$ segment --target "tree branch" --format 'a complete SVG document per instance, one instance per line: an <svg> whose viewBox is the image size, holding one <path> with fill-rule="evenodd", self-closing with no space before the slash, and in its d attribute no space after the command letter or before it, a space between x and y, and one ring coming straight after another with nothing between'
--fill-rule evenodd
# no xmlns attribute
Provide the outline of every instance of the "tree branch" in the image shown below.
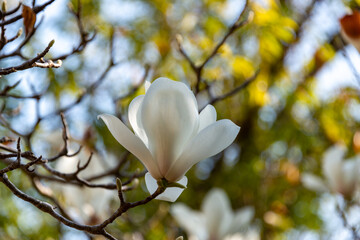
<svg viewBox="0 0 360 240"><path fill-rule="evenodd" d="M50 215L57 220L65 225L75 229L88 232L88 233L102 235L106 237L111 240L116 239L105 231L106 227L113 222L125 212L130 209L147 203L154 199L159 195L166 189L160 187L151 195L144 199L136 202L123 202L120 206L108 219L104 220L101 224L95 225L85 225L77 223L64 217L60 214L55 211L56 208L47 202L41 201L30 196L23 192L14 185L8 178L7 173L2 173L4 174L0 174L0 181L15 195L19 198L31 204L40 210Z"/></svg>
<svg viewBox="0 0 360 240"><path fill-rule="evenodd" d="M24 70L34 67L38 67L37 66L36 62L45 56L53 45L55 41L53 39L44 50L44 51L40 53L37 57L35 57L32 59L25 62L20 65L14 67L4 68L0 69L0 76L5 75L7 75L17 71Z"/></svg>

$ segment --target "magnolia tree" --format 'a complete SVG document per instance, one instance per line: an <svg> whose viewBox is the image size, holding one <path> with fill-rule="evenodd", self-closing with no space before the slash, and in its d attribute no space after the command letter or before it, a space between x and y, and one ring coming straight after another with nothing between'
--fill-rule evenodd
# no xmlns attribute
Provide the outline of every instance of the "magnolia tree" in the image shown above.
<svg viewBox="0 0 360 240"><path fill-rule="evenodd" d="M1 2L0 39L0 77L0 134L0 239L194 239L203 240L238 239L331 239L360 239L359 195L360 191L360 104L359 97L360 79L356 64L360 39L360 20L357 1L247 1L110 1L60 0L6 1ZM340 92L326 92L321 78L339 80L334 72L344 71L345 64L348 78L358 85L334 85ZM324 15L329 16L327 24L320 24Z"/></svg>

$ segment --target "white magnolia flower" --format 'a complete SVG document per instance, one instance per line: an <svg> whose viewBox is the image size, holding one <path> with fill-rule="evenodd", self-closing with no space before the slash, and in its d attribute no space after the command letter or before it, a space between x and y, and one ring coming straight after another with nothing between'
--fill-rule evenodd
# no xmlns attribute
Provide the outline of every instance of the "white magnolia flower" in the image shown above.
<svg viewBox="0 0 360 240"><path fill-rule="evenodd" d="M227 119L216 121L216 110L212 105L208 105L198 114L198 107L195 96L185 84L165 78L158 78L148 87L146 94L136 97L130 104L128 112L129 121L135 133L131 132L119 119L112 115L104 114L99 116L105 123L116 140L140 160L149 172L145 177L146 184L148 189L151 194L157 189L157 180L165 179L170 182L177 182L186 186L188 180L184 175L192 166L200 161L216 154L222 151L232 143L236 137L240 129L237 125ZM156 198L174 202L184 189L172 187L165 190L165 192Z"/></svg>
<svg viewBox="0 0 360 240"><path fill-rule="evenodd" d="M340 31L341 35L344 39L346 42L352 44L360 53L360 12L356 10L352 13L346 15L340 19Z"/></svg>
<svg viewBox="0 0 360 240"><path fill-rule="evenodd" d="M89 224L93 224L98 223L98 221L107 217L109 212L109 204L116 194L110 190L99 188L90 188L86 187L82 188L74 185L63 185L59 186L56 186L62 194L64 198L65 206L69 208L71 216L79 221ZM74 173L77 169L78 163L80 159L80 166L84 166L88 161L91 151L86 147L84 147L78 155L69 158L63 157L57 160L55 169L63 173ZM104 158L95 153L94 153L88 167L79 173L79 177L84 178L91 177L103 173L116 162L109 160L116 160L111 158L111 156L107 156L105 164ZM107 183L115 181L110 177L106 177L92 182L93 183Z"/></svg>
<svg viewBox="0 0 360 240"><path fill-rule="evenodd" d="M254 215L254 209L251 207L245 207L235 212L232 209L228 198L225 192L221 189L212 189L206 196L203 201L201 208L201 212L193 210L181 203L174 204L171 208L171 213L177 221L181 227L183 227L189 236L189 239L204 240L243 239L244 239L244 233L240 234L239 232L248 226Z"/></svg>
<svg viewBox="0 0 360 240"><path fill-rule="evenodd" d="M304 173L302 176L302 181L305 187L311 190L321 192L325 192L327 191L339 193L346 197L351 197L357 190L359 186L360 182L360 158L358 155L353 159L343 160L344 156L346 152L346 148L341 145L335 145L326 151L323 158L322 169L325 176L326 181L324 181L319 177L309 173Z"/></svg>

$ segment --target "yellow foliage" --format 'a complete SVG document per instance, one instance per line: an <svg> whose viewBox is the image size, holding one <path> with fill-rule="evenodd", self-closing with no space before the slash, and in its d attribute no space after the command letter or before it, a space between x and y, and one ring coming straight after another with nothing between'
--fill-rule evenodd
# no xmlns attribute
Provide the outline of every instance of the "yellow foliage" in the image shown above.
<svg viewBox="0 0 360 240"><path fill-rule="evenodd" d="M265 168L265 162L263 160L259 160L255 162L254 161L253 168L256 173L261 173Z"/></svg>
<svg viewBox="0 0 360 240"><path fill-rule="evenodd" d="M325 114L321 115L321 117L320 119L324 128L325 133L330 140L334 142L343 142L344 139L342 130L341 129L338 122L328 114L325 111Z"/></svg>
<svg viewBox="0 0 360 240"><path fill-rule="evenodd" d="M288 17L282 16L281 17L281 22L284 27L287 27L295 30L296 29L298 28L298 24L292 19Z"/></svg>
<svg viewBox="0 0 360 240"><path fill-rule="evenodd" d="M260 52L261 56L267 61L272 61L280 57L283 51L283 48L280 42L284 42L291 43L294 39L294 32L298 26L296 22L292 19L288 17L283 15L278 9L276 3L272 3L274 4L270 4L270 8L266 9L261 6L257 4L253 4L254 16L254 24L260 28L259 32Z"/></svg>
<svg viewBox="0 0 360 240"><path fill-rule="evenodd" d="M260 44L260 50L259 48L260 54L264 59L265 60L270 62L274 60L275 59L277 59L282 55L283 51L282 45L279 42L274 36L270 34L266 34L266 35L261 36L259 40Z"/></svg>
<svg viewBox="0 0 360 240"><path fill-rule="evenodd" d="M212 48L213 44L212 40L209 38L205 36L201 38L199 44L199 46L203 49L208 49Z"/></svg>
<svg viewBox="0 0 360 240"><path fill-rule="evenodd" d="M211 16L206 19L206 21L204 27L207 34L208 35L212 36L216 36L223 28L224 30L224 24L217 18Z"/></svg>
<svg viewBox="0 0 360 240"><path fill-rule="evenodd" d="M157 33L159 34L154 35L152 40L158 48L159 52L163 57L167 55L170 50L170 41L166 34L161 32Z"/></svg>
<svg viewBox="0 0 360 240"><path fill-rule="evenodd" d="M253 19L254 24L261 26L265 25L269 23L273 22L279 18L279 14L274 10L270 9L265 9L261 6L257 4L254 4L253 10L254 12L254 21Z"/></svg>
<svg viewBox="0 0 360 240"><path fill-rule="evenodd" d="M326 43L319 48L315 54L315 59L316 67L319 68L325 63L332 59L335 56L336 52L332 46L333 45L329 45L331 44Z"/></svg>
<svg viewBox="0 0 360 240"><path fill-rule="evenodd" d="M221 80L222 76L223 76L222 71L223 71L221 67L217 66L219 67L210 68L206 68L204 71L203 75L205 79L212 80Z"/></svg>
<svg viewBox="0 0 360 240"><path fill-rule="evenodd" d="M247 78L251 77L254 73L255 70L254 69L253 65L250 60L242 56L234 56L231 62L233 73L233 75L237 78Z"/></svg>
<svg viewBox="0 0 360 240"><path fill-rule="evenodd" d="M302 88L299 88L298 92L297 90L297 96L300 102L304 103L310 108L316 107L320 105L320 102L317 96L314 92L310 92L306 89ZM310 80L311 84L313 85L317 83L311 83L312 80Z"/></svg>
<svg viewBox="0 0 360 240"><path fill-rule="evenodd" d="M261 6L257 4L253 4L254 18L254 22L255 24L260 26L277 25L282 27L286 27L292 29L296 29L298 26L296 22L292 19L283 15L278 11L276 3L272 5L272 8L266 9L265 9Z"/></svg>
<svg viewBox="0 0 360 240"><path fill-rule="evenodd" d="M166 12L171 5L170 2L161 0L153 0L152 2L157 9L163 13L167 13Z"/></svg>
<svg viewBox="0 0 360 240"><path fill-rule="evenodd" d="M269 102L269 96L267 92L268 85L267 84L267 76L266 72L265 74L260 72L260 73L256 80L248 86L249 94L249 102L254 105L257 106L263 106Z"/></svg>
<svg viewBox="0 0 360 240"><path fill-rule="evenodd" d="M232 55L232 51L230 47L230 46L226 43L222 45L218 51L221 56L227 58L227 57L231 57Z"/></svg>
<svg viewBox="0 0 360 240"><path fill-rule="evenodd" d="M293 41L295 37L292 31L290 31L290 29L282 27L283 26L277 26L275 25L271 27L272 31L272 32L278 39L288 43Z"/></svg>

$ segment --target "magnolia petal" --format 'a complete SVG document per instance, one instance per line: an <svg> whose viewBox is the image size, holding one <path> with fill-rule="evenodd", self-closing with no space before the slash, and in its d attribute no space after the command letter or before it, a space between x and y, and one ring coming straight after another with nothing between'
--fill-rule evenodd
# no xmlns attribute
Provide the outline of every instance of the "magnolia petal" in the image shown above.
<svg viewBox="0 0 360 240"><path fill-rule="evenodd" d="M342 161L346 152L346 147L342 145L335 145L327 150L324 154L323 159L322 168L323 166L323 172L329 184L332 189L337 189L339 184L341 183L343 177L342 168Z"/></svg>
<svg viewBox="0 0 360 240"><path fill-rule="evenodd" d="M202 160L217 154L229 146L235 139L240 130L240 128L231 121L227 119L223 119L205 128L188 143L179 159L174 163L166 174L165 178L170 181L175 181L180 178L195 164Z"/></svg>
<svg viewBox="0 0 360 240"><path fill-rule="evenodd" d="M145 91L146 93L151 85L151 82L148 80L146 80L145 83Z"/></svg>
<svg viewBox="0 0 360 240"><path fill-rule="evenodd" d="M161 178L161 176L158 168L154 161L152 156L150 152L146 147L140 138L134 135L125 125L121 120L114 116L107 114L103 114L98 116L98 118L101 118L107 126L109 130L113 136L119 143L136 157L144 164L146 168L153 176L157 178Z"/></svg>
<svg viewBox="0 0 360 240"><path fill-rule="evenodd" d="M233 234L240 231L241 229L242 228L247 227L250 223L254 216L255 212L253 207L247 206L249 207L244 207L236 211L234 218L231 224L231 226L229 232L231 234Z"/></svg>
<svg viewBox="0 0 360 240"><path fill-rule="evenodd" d="M178 223L188 234L188 235L192 237L196 235L197 239L208 239L208 233L205 222L206 222L205 216L201 213L196 211L194 211L185 205L181 203L177 203L172 206L170 210L171 215L173 216Z"/></svg>
<svg viewBox="0 0 360 240"><path fill-rule="evenodd" d="M199 128L198 132L199 132L210 125L216 122L217 115L216 110L212 105L209 104L200 112L199 117Z"/></svg>
<svg viewBox="0 0 360 240"><path fill-rule="evenodd" d="M310 190L317 192L324 192L328 191L328 188L322 179L315 175L308 173L303 173L301 177L301 181L305 187L309 189Z"/></svg>
<svg viewBox="0 0 360 240"><path fill-rule="evenodd" d="M129 106L128 114L128 118L131 125L136 135L137 136L143 141L146 146L148 146L148 139L142 125L140 117L140 112L139 110L143 101L144 97L144 95L139 95L141 96L138 96L132 100Z"/></svg>
<svg viewBox="0 0 360 240"><path fill-rule="evenodd" d="M169 187L161 194L156 197L156 199L161 200L172 202L175 202L180 195L183 191L184 190L183 188L173 187ZM158 187L156 178L155 180L150 173L146 173L145 176L145 180L147 188L150 194L153 194L157 189ZM184 176L181 180L180 180L176 182L186 187L188 182L187 177Z"/></svg>
<svg viewBox="0 0 360 240"><path fill-rule="evenodd" d="M211 236L217 236L216 240L217 239L221 239L225 236L229 229L231 225L233 219L233 215L231 207L230 202L225 192L221 189L214 188L208 193L203 201L201 208L203 213L205 214L206 222L207 229Z"/></svg>
<svg viewBox="0 0 360 240"><path fill-rule="evenodd" d="M199 117L197 103L195 97L189 88L185 84L164 78L159 78L152 83L145 96L141 108L141 121L149 141L149 148L159 167L161 173L164 175L173 162L179 157L186 143L198 128Z"/></svg>
<svg viewBox="0 0 360 240"><path fill-rule="evenodd" d="M231 235L227 236L222 240L259 240L261 239L258 228L253 227L248 229L247 228L246 232L238 233Z"/></svg>
<svg viewBox="0 0 360 240"><path fill-rule="evenodd" d="M233 235L229 235L225 236L226 237L222 240L249 240L249 239L246 235L248 234L246 233L237 233Z"/></svg>
<svg viewBox="0 0 360 240"><path fill-rule="evenodd" d="M355 159L348 159L344 161L342 166L343 176L341 180L342 180L338 185L338 189L334 189L337 191L345 195L349 196L353 195L353 194L357 187L360 182L360 177L359 179L360 171L360 167L359 162Z"/></svg>

